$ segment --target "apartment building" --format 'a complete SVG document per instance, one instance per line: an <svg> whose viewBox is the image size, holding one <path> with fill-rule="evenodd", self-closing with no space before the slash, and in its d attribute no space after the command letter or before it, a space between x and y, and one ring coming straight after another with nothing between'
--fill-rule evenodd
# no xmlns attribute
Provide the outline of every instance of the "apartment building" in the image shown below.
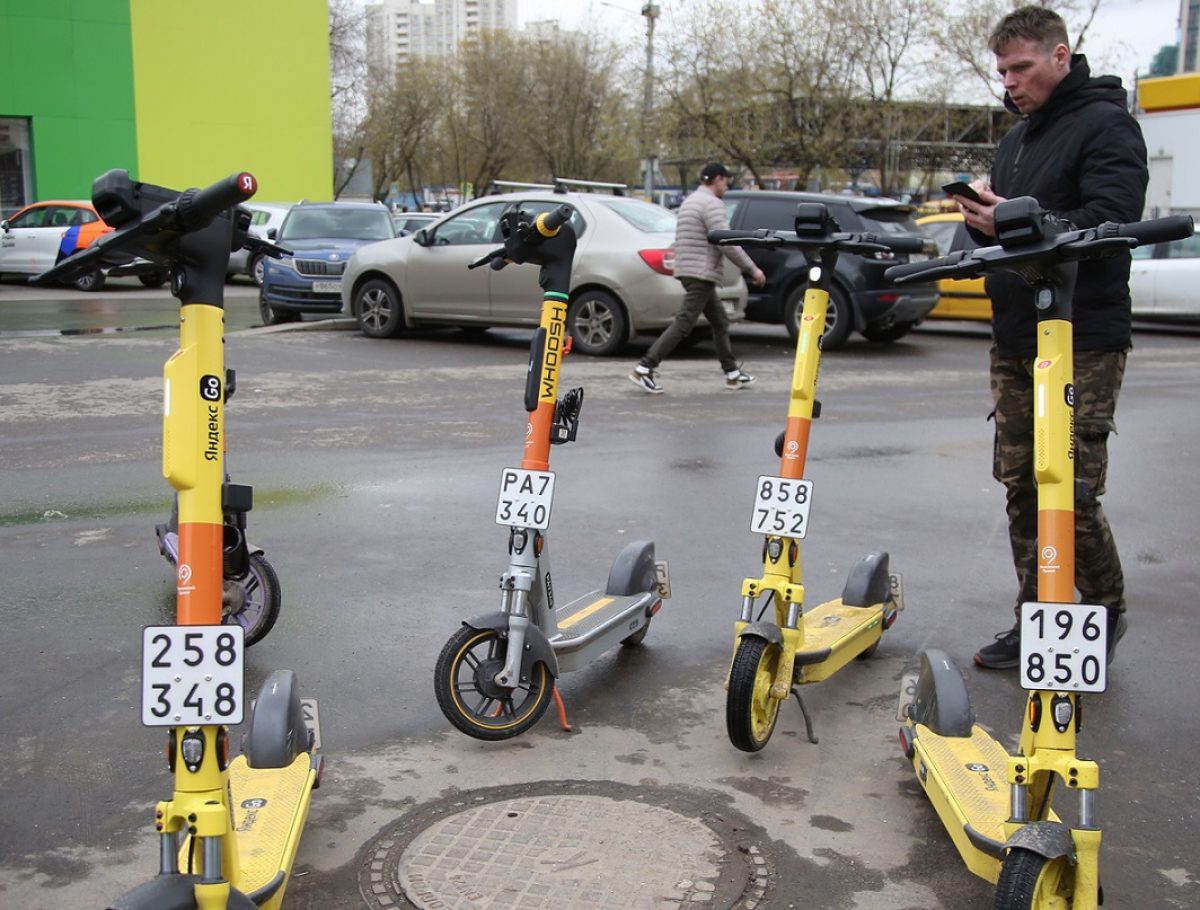
<svg viewBox="0 0 1200 910"><path fill-rule="evenodd" d="M515 30L517 26L517 0L384 0L366 7L368 61L374 67L390 69L413 58L425 56L445 56L453 54L463 40L479 35L483 30Z"/></svg>

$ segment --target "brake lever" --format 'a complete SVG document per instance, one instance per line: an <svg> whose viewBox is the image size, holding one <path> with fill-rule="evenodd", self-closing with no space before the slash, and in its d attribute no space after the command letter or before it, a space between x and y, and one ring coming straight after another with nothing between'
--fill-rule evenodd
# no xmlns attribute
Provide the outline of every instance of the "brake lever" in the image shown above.
<svg viewBox="0 0 1200 910"><path fill-rule="evenodd" d="M280 259L284 257L293 255L293 251L253 235L248 234L242 242L242 248L254 253L261 253L275 259Z"/></svg>
<svg viewBox="0 0 1200 910"><path fill-rule="evenodd" d="M503 258L506 252L504 246L490 252L468 264L467 269L475 269L492 263L492 268L498 270L504 267L506 263ZM500 265L495 264L496 259L500 261Z"/></svg>

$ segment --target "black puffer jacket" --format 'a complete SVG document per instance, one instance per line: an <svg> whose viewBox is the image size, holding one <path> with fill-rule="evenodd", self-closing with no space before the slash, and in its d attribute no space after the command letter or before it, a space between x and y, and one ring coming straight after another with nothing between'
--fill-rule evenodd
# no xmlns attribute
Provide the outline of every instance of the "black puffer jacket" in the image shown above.
<svg viewBox="0 0 1200 910"><path fill-rule="evenodd" d="M1119 78L1112 76L1091 77L1085 56L1074 54L1070 72L1054 90L1044 107L1028 116L1001 140L991 175L991 187L1001 197L1034 196L1043 208L1081 229L1108 221L1127 222L1141 219L1148 180L1147 153L1139 125L1126 109L1126 95ZM1109 351L1129 349L1131 338L1131 321L1128 285L1130 258L1127 253L1081 263L1074 301L1074 334L1076 350ZM1001 357L1032 357L1036 352L1036 317L1032 289L1018 276L1002 271L988 276L985 288L993 303L993 335ZM1017 112L1007 95L1005 105ZM982 243L996 241L977 237Z"/></svg>

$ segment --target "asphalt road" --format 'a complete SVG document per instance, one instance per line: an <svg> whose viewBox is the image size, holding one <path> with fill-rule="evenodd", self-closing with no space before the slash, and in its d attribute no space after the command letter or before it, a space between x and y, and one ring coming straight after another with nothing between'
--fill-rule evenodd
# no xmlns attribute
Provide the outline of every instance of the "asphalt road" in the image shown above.
<svg viewBox="0 0 1200 910"><path fill-rule="evenodd" d="M285 607L276 629L247 655L253 680L278 667L296 668L305 693L319 697L328 768L301 845L287 908L360 908L358 873L378 832L440 797L492 787L570 779L677 792L750 820L770 855L773 880L763 908L990 908L992 889L966 872L899 752L894 715L899 680L927 646L943 647L962 664L980 721L1012 747L1024 698L1014 675L970 669L970 654L1009 623L1013 584L999 488L991 479L987 338L978 328L928 328L888 348L859 343L825 358L807 473L815 485L804 577L816 601L838 596L847 570L868 550L885 546L905 580L907 607L874 656L805 691L821 744L809 745L793 703L765 751L749 756L730 747L724 731L724 681L743 576L759 573L759 540L746 528L755 478L778 466L770 447L785 412L792 351L780 327L737 326L734 345L759 384L729 393L707 346L669 360L661 372L667 395L647 397L625 379L641 345L619 360L569 358L563 384L586 387L579 441L553 451L558 481L551 538L560 598L599 587L624 541L647 535L670 564L674 592L641 648L616 651L560 682L576 731L564 735L549 715L534 731L509 743L483 744L453 732L433 701L432 672L438 650L462 617L495 608L497 575L506 565L505 533L492 522L500 468L518 463L525 416L520 406L528 332L440 333L376 342L349 331L233 331L226 353L240 380L229 410L230 472L257 489L250 536L266 550L282 580ZM159 471L161 364L175 347L171 330L77 336L0 336L0 725L5 747L0 780L0 905L29 908L93 906L154 873L157 853L151 825L154 801L169 796L161 733L138 725L140 627L172 618L173 579L152 538L171 501ZM1194 552L1199 526L1192 467L1200 448L1196 411L1200 342L1193 334L1138 334L1122 394L1106 504L1124 559L1132 618L1104 695L1088 698L1080 752L1101 762L1102 877L1109 907L1195 907L1200 899L1200 867L1192 854L1200 802L1194 778L1198 580Z"/></svg>

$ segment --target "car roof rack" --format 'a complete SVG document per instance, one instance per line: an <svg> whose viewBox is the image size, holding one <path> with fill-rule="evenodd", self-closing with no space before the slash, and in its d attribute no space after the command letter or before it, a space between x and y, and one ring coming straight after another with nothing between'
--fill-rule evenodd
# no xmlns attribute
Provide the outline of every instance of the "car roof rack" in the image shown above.
<svg viewBox="0 0 1200 910"><path fill-rule="evenodd" d="M608 190L617 196L625 196L626 184L555 177L553 189L557 193L565 193L576 187L585 192L593 192L599 190Z"/></svg>
<svg viewBox="0 0 1200 910"><path fill-rule="evenodd" d="M520 189L531 189L552 190L556 187L550 184L524 182L500 180L493 180L489 186L486 195L492 195L501 192L505 192Z"/></svg>

